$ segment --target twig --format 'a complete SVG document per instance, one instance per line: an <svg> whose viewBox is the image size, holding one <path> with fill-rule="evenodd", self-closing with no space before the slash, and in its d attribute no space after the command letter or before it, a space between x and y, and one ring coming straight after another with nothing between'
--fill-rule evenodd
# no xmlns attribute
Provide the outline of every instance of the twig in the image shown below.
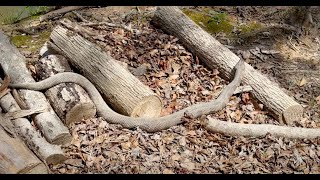
<svg viewBox="0 0 320 180"><path fill-rule="evenodd" d="M10 120L14 119L21 118L31 115L41 113L48 111L46 108L41 107L41 108L36 109L22 110L13 111L11 112L7 112L4 116L5 118Z"/></svg>
<svg viewBox="0 0 320 180"><path fill-rule="evenodd" d="M139 30L133 29L125 25L121 24L117 24L106 22L99 22L97 23L91 22L87 23L83 23L80 25L85 26L99 26L103 25L113 27L123 28L123 29L128 31L132 33L138 34L140 33Z"/></svg>
<svg viewBox="0 0 320 180"><path fill-rule="evenodd" d="M66 7L52 11L48 13L41 16L40 18L40 22L47 20L49 20L60 15L66 14L67 13L71 11L78 10L89 7L96 7L94 6L68 6Z"/></svg>
<svg viewBox="0 0 320 180"><path fill-rule="evenodd" d="M82 22L90 22L87 20L81 15L77 12L75 11L71 12L76 15Z"/></svg>

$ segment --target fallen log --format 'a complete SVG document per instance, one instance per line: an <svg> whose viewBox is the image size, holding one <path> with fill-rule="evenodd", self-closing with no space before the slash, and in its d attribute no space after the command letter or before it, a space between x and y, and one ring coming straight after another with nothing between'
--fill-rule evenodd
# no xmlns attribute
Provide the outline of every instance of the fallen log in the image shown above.
<svg viewBox="0 0 320 180"><path fill-rule="evenodd" d="M181 42L193 53L197 56L210 68L218 68L224 78L231 80L232 74L231 70L240 58L202 29L190 19L177 7L158 7L154 15L152 22L159 27L168 33L173 35L180 39ZM272 82L265 76L246 63L243 81L246 84L251 86L253 90L252 93L257 99L263 103L263 104L276 119L285 123L290 124L294 121L299 121L303 113L303 107L282 91L276 83Z"/></svg>
<svg viewBox="0 0 320 180"><path fill-rule="evenodd" d="M19 94L25 101L25 102L30 109L37 109L42 107L49 110L48 112L41 113L34 116L33 120L44 136L48 142L55 144L65 144L70 143L72 138L67 127L65 126L56 114L46 99L43 93L27 90L19 90ZM2 52L0 58L0 62L3 68L6 73L11 79L12 83L35 82L27 68L24 56L20 54L17 48L12 45L9 40L7 36L2 32L0 32L0 51Z"/></svg>
<svg viewBox="0 0 320 180"><path fill-rule="evenodd" d="M4 130L0 125L0 174L47 174L48 172L46 165L37 158L25 145L23 141L22 141L17 137L10 137ZM3 121L3 119L0 115L0 121Z"/></svg>
<svg viewBox="0 0 320 180"><path fill-rule="evenodd" d="M50 103L57 114L66 126L73 122L78 122L82 120L94 117L96 113L96 109L95 106L90 98L83 88L76 84L72 83L62 83L51 88L45 91L45 94ZM66 58L60 55L51 54L44 57L39 60L35 63L35 67L36 75L39 80L45 79L55 74L63 72L70 72L72 71L70 67Z"/></svg>
<svg viewBox="0 0 320 180"><path fill-rule="evenodd" d="M89 7L91 6L66 6L68 7L63 7L63 8L52 11L49 12L41 16L40 17L40 22L44 22L43 21L52 19L56 17L67 13L71 11L83 9L84 8Z"/></svg>
<svg viewBox="0 0 320 180"><path fill-rule="evenodd" d="M159 117L162 107L161 99L148 87L141 82L137 78L124 68L114 59L95 44L85 39L81 36L73 31L58 25L53 31L51 35L51 39L55 45L59 48L72 64L80 70L89 80L95 84L108 104L116 111L119 113L133 117ZM73 24L68 20L64 20L63 23L69 26L77 26ZM79 30L78 26L74 28Z"/></svg>
<svg viewBox="0 0 320 180"><path fill-rule="evenodd" d="M28 119L24 118L19 118L11 120L16 130L16 131L21 138L28 146L42 161L46 162L46 164L58 164L63 162L66 158L60 146L51 144L46 141L40 134L31 124ZM0 105L4 111L8 113L13 112L19 111L20 109L19 105L16 102L10 92L8 94L1 98L0 101Z"/></svg>
<svg viewBox="0 0 320 180"><path fill-rule="evenodd" d="M276 137L282 137L296 139L312 139L320 137L320 128L308 128L294 127L282 126L267 124L247 124L235 123L217 120L217 119L209 117L205 122L205 128L210 131L216 133L220 133L225 135L234 136L257 137L262 137L270 134Z"/></svg>

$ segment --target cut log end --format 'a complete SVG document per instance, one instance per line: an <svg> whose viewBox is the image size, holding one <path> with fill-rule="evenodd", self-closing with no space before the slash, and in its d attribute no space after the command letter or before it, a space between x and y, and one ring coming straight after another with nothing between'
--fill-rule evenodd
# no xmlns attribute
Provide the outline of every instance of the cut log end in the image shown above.
<svg viewBox="0 0 320 180"><path fill-rule="evenodd" d="M88 119L94 117L96 113L96 109L93 103L81 103L76 105L71 109L69 111L66 115L65 121L66 125L69 125L74 122L78 122L82 120L83 119Z"/></svg>
<svg viewBox="0 0 320 180"><path fill-rule="evenodd" d="M295 121L300 121L303 113L303 108L300 104L296 104L296 105L291 106L287 108L283 111L283 115L282 119L286 124L290 125Z"/></svg>
<svg viewBox="0 0 320 180"><path fill-rule="evenodd" d="M146 117L150 118L155 117L159 117L162 109L162 103L159 97L154 95L149 95L151 96L147 96L142 99L133 110L130 116L133 117Z"/></svg>
<svg viewBox="0 0 320 180"><path fill-rule="evenodd" d="M66 159L67 161L67 157L62 154L54 154L46 158L46 163L48 164L50 164L54 165L63 163Z"/></svg>
<svg viewBox="0 0 320 180"><path fill-rule="evenodd" d="M53 138L52 144L60 145L64 145L69 144L72 140L72 135L71 137L70 133L63 133L59 134L59 136L56 136L54 140Z"/></svg>

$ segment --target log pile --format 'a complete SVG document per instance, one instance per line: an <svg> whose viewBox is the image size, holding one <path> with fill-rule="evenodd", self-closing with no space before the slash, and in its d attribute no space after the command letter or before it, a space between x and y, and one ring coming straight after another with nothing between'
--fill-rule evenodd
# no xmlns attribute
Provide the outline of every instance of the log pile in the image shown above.
<svg viewBox="0 0 320 180"><path fill-rule="evenodd" d="M69 81L52 86L43 93L24 89L16 91L12 89L12 94L7 90L0 88L0 105L5 113L14 113L23 109L30 109L14 117L0 116L0 121L12 120L13 131L3 126L0 127L0 169L0 173L48 173L46 164L59 164L66 160L60 145L70 144L72 138L67 126L74 122L78 122L95 116L99 107L95 106L92 96L81 85ZM41 58L35 63L35 72L38 82L54 76L59 73L72 72L69 62L89 80L98 90L107 104L112 108L112 118L122 117L126 120L134 122L138 119L156 123L160 123L159 118L162 108L161 99L148 87L141 82L115 59L105 52L97 45L90 41L90 32L79 25L64 18L52 31L49 49L45 46L40 52ZM232 80L234 67L241 59L237 56L192 21L176 7L159 7L153 16L153 23L167 32L179 38L182 43L193 53L197 56L210 68L217 68L227 80ZM269 111L280 122L290 124L299 120L303 113L303 107L287 95L273 82L246 63L243 70L238 70L236 78L241 79L253 94ZM269 133L279 137L300 138L305 138L309 139L319 137L320 133L319 129L298 128L270 125L253 125L229 123L220 121L213 118L208 118L204 125L208 130L234 136L264 136ZM0 58L0 62L6 75L11 78L11 84L22 83L34 83L35 81L26 67L25 59L15 47L11 45L7 37L0 31L0 49L3 54ZM223 99L225 105L232 93L226 91L228 95ZM25 116L31 115L35 127ZM199 118L204 111L195 111ZM184 115L179 113L179 118ZM108 114L104 118L108 120ZM234 92L239 93L240 89ZM179 123L171 123L175 125Z"/></svg>
<svg viewBox="0 0 320 180"><path fill-rule="evenodd" d="M96 113L96 109L95 106L83 88L76 84L72 83L63 83L46 90L45 94L50 103L57 114L61 119L65 125L69 125L73 122L78 122L82 120L94 117ZM72 71L70 67L66 58L60 55L52 54L44 53L47 54L35 63L35 67L36 75L39 80L45 79L55 74L63 72L70 72Z"/></svg>

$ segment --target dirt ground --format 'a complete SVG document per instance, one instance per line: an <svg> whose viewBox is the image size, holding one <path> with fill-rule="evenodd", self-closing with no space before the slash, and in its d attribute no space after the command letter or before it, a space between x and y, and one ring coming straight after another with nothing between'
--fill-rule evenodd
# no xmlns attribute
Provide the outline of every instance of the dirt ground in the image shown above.
<svg viewBox="0 0 320 180"><path fill-rule="evenodd" d="M86 119L69 127L74 139L71 144L62 148L69 159L62 164L49 167L52 173L62 174L79 173L229 173L320 173L320 139L310 140L295 140L284 138L277 138L270 135L258 138L231 137L216 133L211 133L204 129L201 123L201 119L195 119L189 122L155 133L147 133L139 129L124 129L117 125L109 123L98 117L93 119ZM304 107L305 111L303 118L293 126L299 127L320 128L320 41L319 26L320 14L315 12L319 10L316 6L312 10L314 24L309 27L304 27L297 33L282 28L272 27L272 25L284 23L292 26L301 27L300 21L290 22L292 14L292 7L243 6L239 7L228 6L226 7L181 7L192 11L209 14L215 18L214 13L218 13L226 15L232 27L230 32L219 31L211 34L218 40L245 61L277 83L287 94L291 96ZM130 72L160 96L164 106L162 115L170 114L198 102L210 101L216 97L228 82L220 77L218 69L208 69L198 58L194 56L173 36L167 34L153 25L150 20L155 7L105 7L85 9L77 12L90 22L102 21L125 24L143 33L137 34L132 33L121 28L113 28L105 26L87 27L98 35L94 37L96 43L116 59L124 63ZM280 124L263 109L261 104L251 97L249 92L232 96L226 108L207 117L214 116L221 120L249 124ZM31 49L32 43L37 42L43 43L46 39L40 39L43 32L49 32L57 24L58 20L43 23L31 38L30 44L18 47L20 51L27 59L32 71L32 63L39 58L38 45ZM4 29L11 37L22 34L11 30L9 26ZM75 21L82 21L71 12L63 16ZM258 24L257 28L245 29L239 27L249 27L251 23ZM32 20L35 26L39 27L36 20Z"/></svg>

